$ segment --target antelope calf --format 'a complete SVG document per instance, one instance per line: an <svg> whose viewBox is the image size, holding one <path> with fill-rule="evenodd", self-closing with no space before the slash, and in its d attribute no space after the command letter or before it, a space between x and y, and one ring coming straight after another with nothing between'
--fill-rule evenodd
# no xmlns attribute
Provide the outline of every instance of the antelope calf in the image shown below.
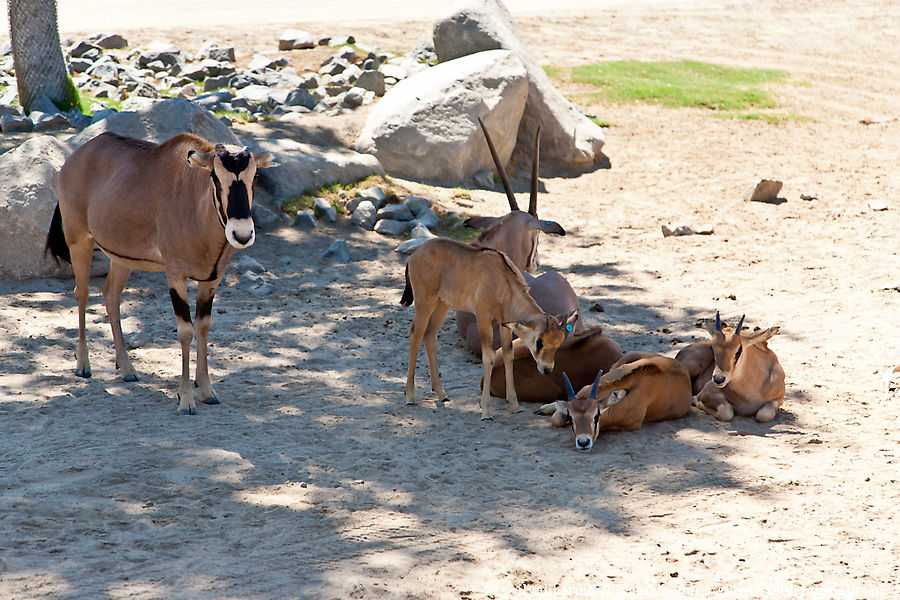
<svg viewBox="0 0 900 600"><path fill-rule="evenodd" d="M712 341L694 343L684 349L676 356L686 364L694 377L694 388L696 392L695 406L723 421L730 421L734 415L753 416L761 423L771 421L782 403L785 390L785 375L777 357L767 346L767 341L780 331L778 326L752 333L742 334L743 315L736 328L723 327L717 311L714 325L710 330Z"/></svg>
<svg viewBox="0 0 900 600"><path fill-rule="evenodd" d="M554 371L546 375L539 373L534 359L520 340L514 340L512 345L513 359L513 377L519 401L543 403L558 399L566 399L566 387L562 373L566 373L571 383L578 389L591 383L598 371L608 371L622 356L622 350L619 344L603 334L599 326L587 331L574 334L565 340L556 351ZM501 367L504 351L500 349L490 376L490 392L492 396L504 397L506 393L506 382Z"/></svg>
<svg viewBox="0 0 900 600"><path fill-rule="evenodd" d="M189 375L190 346L195 331L188 306L186 279L198 281L195 316L197 343L196 387L201 400L208 404L219 403L208 376L207 343L214 294L234 250L252 245L256 237L251 213L254 183L258 168L273 166L270 153L252 154L248 149L213 144L192 134L179 134L159 145L110 133L103 133L82 145L66 160L59 174L59 201L53 216L45 247L56 258L72 263L76 281L75 292L78 308L79 330L76 352L76 375L85 378L92 376L85 331L85 312L89 297L90 263L95 242L110 259L110 267L102 291L115 345L117 368L126 381L137 381L137 374L128 356L120 323L120 298L132 270L165 271L182 351L182 373L179 388L178 414L196 414L196 405Z"/></svg>
<svg viewBox="0 0 900 600"><path fill-rule="evenodd" d="M692 401L690 376L683 365L676 360L653 353L629 352L617 361L606 374L599 372L592 385L583 387L577 394L564 374L568 398L541 407L537 414L552 414L551 423L559 428L570 422L575 438L575 448L581 451L590 451L600 431L605 430L636 431L643 423L681 418L689 412Z"/></svg>
<svg viewBox="0 0 900 600"><path fill-rule="evenodd" d="M523 277L506 255L493 249L476 247L445 238L435 238L420 246L410 257L406 266L406 284L400 304L407 307L415 302L415 315L409 331L409 354L408 375L405 390L408 404L415 404L415 370L418 353L424 339L432 388L440 402L446 399L436 361L436 337L450 308L469 311L476 316L481 342L484 381L488 379L495 360L492 327L495 322L504 326L500 329L501 346L505 350L504 359L507 388L506 398L512 412L519 411L512 370L512 332L516 333L534 358L538 371L546 374L553 370L555 352L572 330L575 313L553 317L543 311L529 294ZM488 386L483 386L481 398L482 420L491 420Z"/></svg>
<svg viewBox="0 0 900 600"><path fill-rule="evenodd" d="M508 199L510 212L500 217L475 216L467 219L466 225L483 231L473 245L499 250L506 254L517 268L522 271L531 295L543 310L551 314L564 314L574 310L577 316L573 332L578 333L584 330L577 296L567 281L558 273L549 271L537 277L531 275L539 265L538 248L540 232L565 236L565 231L558 222L539 219L537 209L540 127L537 131L534 150L529 206L527 213L520 210L505 170L498 156L487 128L479 117L479 122ZM457 314L457 329L463 337L470 352L480 355L481 349L480 336L474 314L460 310ZM494 350L500 347L498 327L494 327L493 342Z"/></svg>

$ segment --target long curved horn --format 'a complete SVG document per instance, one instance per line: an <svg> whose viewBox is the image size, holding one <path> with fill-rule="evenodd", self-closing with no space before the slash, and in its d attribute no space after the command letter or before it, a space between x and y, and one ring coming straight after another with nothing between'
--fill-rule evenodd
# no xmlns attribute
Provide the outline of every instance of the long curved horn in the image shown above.
<svg viewBox="0 0 900 600"><path fill-rule="evenodd" d="M538 218L537 207L538 180L539 160L539 152L541 127L539 125L538 127L536 135L533 159L532 175L530 195L528 212L536 218Z"/></svg>
<svg viewBox="0 0 900 600"><path fill-rule="evenodd" d="M742 316L736 327L734 331L735 334L739 335L744 321L745 315L742 315Z"/></svg>
<svg viewBox="0 0 900 600"><path fill-rule="evenodd" d="M511 211L518 211L519 208L514 195L507 175L501 163L491 138L481 118L477 117L478 121L485 136L491 155L496 167L508 199Z"/></svg>
<svg viewBox="0 0 900 600"><path fill-rule="evenodd" d="M592 399L597 399L598 388L600 379L603 374L603 370L600 369L593 383L591 388L589 397Z"/></svg>
<svg viewBox="0 0 900 600"><path fill-rule="evenodd" d="M566 387L567 392L568 400L571 400L575 399L576 395L573 388L571 383L566 373L563 373L563 376Z"/></svg>
<svg viewBox="0 0 900 600"><path fill-rule="evenodd" d="M718 333L718 331L722 331L722 327L720 318L719 311L716 312L715 325L715 329Z"/></svg>

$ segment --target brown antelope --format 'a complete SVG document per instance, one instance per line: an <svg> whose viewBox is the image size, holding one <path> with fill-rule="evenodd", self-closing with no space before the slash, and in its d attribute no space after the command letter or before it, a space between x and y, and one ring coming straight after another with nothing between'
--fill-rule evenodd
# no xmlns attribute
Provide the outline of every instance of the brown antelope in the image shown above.
<svg viewBox="0 0 900 600"><path fill-rule="evenodd" d="M75 292L78 308L79 332L76 350L76 375L85 378L92 376L85 331L85 313L88 300L91 257L95 242L110 259L110 267L102 290L115 345L117 368L126 381L137 381L137 375L127 353L120 321L120 299L132 270L165 271L182 351L182 373L179 388L178 414L197 414L189 374L190 346L194 332L187 295L186 278L198 281L195 318L197 342L196 384L200 399L207 404L219 403L208 376L207 343L214 293L236 248L245 248L255 241L255 229L251 214L254 181L258 168L273 166L270 153L253 154L247 149L211 143L192 134L178 134L161 145L105 132L82 145L67 159L59 174L59 199L47 238L47 249L56 258L72 263L76 281Z"/></svg>
<svg viewBox="0 0 900 600"><path fill-rule="evenodd" d="M603 334L599 326L584 332L574 334L564 341L556 351L554 371L547 375L540 374L532 357L520 340L514 340L512 345L513 357L513 376L519 402L548 402L553 400L566 398L566 388L562 373L566 373L573 385L578 389L591 383L598 371L608 371L614 363L622 357L622 350L619 344ZM505 378L500 366L504 351L500 349L491 372L490 385L491 396L504 397L506 392Z"/></svg>
<svg viewBox="0 0 900 600"><path fill-rule="evenodd" d="M554 369L554 354L571 329L575 313L559 316L551 316L543 311L529 294L527 286L521 274L506 255L493 249L477 247L445 238L435 238L420 246L410 257L406 266L406 284L401 300L403 307L415 303L415 315L409 331L409 356L408 375L405 390L408 404L415 404L415 370L418 353L424 339L432 388L440 402L447 398L441 384L436 359L436 338L450 307L475 313L481 338L483 378L489 378L496 354L492 344L492 327L494 323L502 324L500 335L507 381L507 401L512 412L519 412L519 408L512 376L511 344L513 332L517 334L532 355L540 372L549 373ZM482 420L490 420L489 391L486 385L481 394Z"/></svg>
<svg viewBox="0 0 900 600"><path fill-rule="evenodd" d="M483 231L473 245L499 250L506 254L517 268L521 270L531 295L542 309L549 314L564 314L574 310L577 316L573 329L574 334L584 330L577 296L565 278L551 270L537 277L530 275L538 266L538 245L540 232L565 236L565 231L558 222L538 219L537 204L540 128L536 132L528 213L520 210L505 170L500 160L487 128L479 117L479 122L508 199L510 212L501 217L478 216L467 219L466 225ZM469 312L457 311L457 329L463 337L470 352L477 355L481 353L481 340L474 315ZM492 343L495 350L500 347L498 327L494 326Z"/></svg>
<svg viewBox="0 0 900 600"><path fill-rule="evenodd" d="M617 361L607 373L599 372L592 385L583 387L577 395L564 374L569 399L542 406L538 414L552 414L551 424L560 428L570 421L575 437L575 448L582 451L589 451L601 430L614 430L629 431L638 429L644 423L681 418L689 412L692 402L690 377L683 365L674 359L651 353L641 352L629 352Z"/></svg>
<svg viewBox="0 0 900 600"><path fill-rule="evenodd" d="M698 390L694 404L700 409L723 421L730 421L735 414L742 416L754 416L759 423L772 421L782 403L785 390L785 375L777 357L767 346L767 340L779 332L778 326L747 334L741 334L744 315L735 328L723 327L717 311L714 325L710 330L712 341L695 343L678 353L695 378L694 389Z"/></svg>

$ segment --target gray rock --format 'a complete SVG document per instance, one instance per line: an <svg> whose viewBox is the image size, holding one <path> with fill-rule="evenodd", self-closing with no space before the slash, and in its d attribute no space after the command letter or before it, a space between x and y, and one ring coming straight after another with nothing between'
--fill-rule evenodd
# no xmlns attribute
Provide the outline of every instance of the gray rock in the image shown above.
<svg viewBox="0 0 900 600"><path fill-rule="evenodd" d="M87 59L81 58L71 58L69 62L70 67L73 73L83 73L87 71L93 64L93 62Z"/></svg>
<svg viewBox="0 0 900 600"><path fill-rule="evenodd" d="M383 235L398 235L407 231L408 227L408 223L405 221L390 219L380 219L375 223L374 231Z"/></svg>
<svg viewBox="0 0 900 600"><path fill-rule="evenodd" d="M17 105L4 105L0 104L0 116L7 115L20 117L25 116L23 112L21 107Z"/></svg>
<svg viewBox="0 0 900 600"><path fill-rule="evenodd" d="M71 125L67 116L61 113L57 112L50 114L33 111L30 116L34 124L33 131L38 132L57 130L67 128Z"/></svg>
<svg viewBox="0 0 900 600"><path fill-rule="evenodd" d="M203 85L203 91L206 92L217 90L231 86L239 89L237 86L233 86L232 76L226 76L214 77L209 77L204 80Z"/></svg>
<svg viewBox="0 0 900 600"><path fill-rule="evenodd" d="M366 70L360 74L356 81L356 86L368 90L373 91L378 96L383 96L386 90L385 81L385 77L382 72L373 70Z"/></svg>
<svg viewBox="0 0 900 600"><path fill-rule="evenodd" d="M288 29L279 36L278 47L279 51L298 49L309 49L316 47L316 42L308 32L295 29Z"/></svg>
<svg viewBox="0 0 900 600"><path fill-rule="evenodd" d="M387 196L383 189L379 186L375 186L355 192L355 198L350 200L347 204L348 210L353 211L360 201L367 200L369 201L378 209L382 208L385 204L387 200Z"/></svg>
<svg viewBox="0 0 900 600"><path fill-rule="evenodd" d="M494 190L494 175L493 171L487 170L483 170L476 173L473 177L474 181L483 189Z"/></svg>
<svg viewBox="0 0 900 600"><path fill-rule="evenodd" d="M336 36L332 37L328 37L318 41L319 45L325 45L333 47L336 46L341 46L350 44L354 44L356 41L353 36Z"/></svg>
<svg viewBox="0 0 900 600"><path fill-rule="evenodd" d="M172 65L184 63L186 58L178 46L173 44L161 43L152 43L148 49L140 53L136 62L140 68L151 68L152 63L162 63L166 69Z"/></svg>
<svg viewBox="0 0 900 600"><path fill-rule="evenodd" d="M287 65L288 61L286 57L280 55L273 58L260 54L255 54L249 62L248 69L259 73L264 72L268 69L276 69Z"/></svg>
<svg viewBox="0 0 900 600"><path fill-rule="evenodd" d="M268 151L274 155L278 166L262 170L260 174L260 184L275 198L283 199L301 195L304 191L328 184L354 182L374 174L383 174L383 170L375 157L357 153L344 148L315 146L298 142L285 138L249 139L243 141L253 152Z"/></svg>
<svg viewBox="0 0 900 600"><path fill-rule="evenodd" d="M197 58L202 59L211 59L217 61L235 62L235 51L233 46L219 46L216 42L206 41L197 52Z"/></svg>
<svg viewBox="0 0 900 600"><path fill-rule="evenodd" d="M73 150L71 146L51 136L37 136L29 139L19 146L0 155L0 277L16 279L47 276L57 274L60 270L54 261L44 257L44 244L53 213L58 200L57 191L58 172L63 163Z"/></svg>
<svg viewBox="0 0 900 600"><path fill-rule="evenodd" d="M429 208L426 209L415 219L409 222L410 229L420 224L430 229L432 229L438 225L439 220L436 214Z"/></svg>
<svg viewBox="0 0 900 600"><path fill-rule="evenodd" d="M231 102L234 98L234 94L228 90L220 90L213 92L205 93L196 97L193 101L198 105L206 109L209 109L218 104L225 102Z"/></svg>
<svg viewBox="0 0 900 600"><path fill-rule="evenodd" d="M427 239L437 237L433 232L424 225L418 222L410 231L410 239L424 238Z"/></svg>
<svg viewBox="0 0 900 600"><path fill-rule="evenodd" d="M363 104L365 97L366 90L359 87L354 87L347 91L342 102L347 106L354 108L360 106Z"/></svg>
<svg viewBox="0 0 900 600"><path fill-rule="evenodd" d="M212 142L241 145L234 133L211 113L191 101L179 98L160 101L134 112L120 112L112 114L93 124L68 140L70 143L80 144L106 131L159 143L179 133L186 132L195 134Z"/></svg>
<svg viewBox="0 0 900 600"><path fill-rule="evenodd" d="M301 87L291 90L287 95L283 103L288 106L302 106L310 109L314 108L317 102L309 90Z"/></svg>
<svg viewBox="0 0 900 600"><path fill-rule="evenodd" d="M433 36L436 53L441 63L490 49L503 48L513 51L524 65L528 75L528 99L518 131L517 148L526 156L531 156L536 130L541 126L541 163L567 168L579 168L588 169L607 164L608 160L601 151L605 140L602 129L586 117L554 88L549 78L532 56L521 36L509 12L500 0L460 0L447 9L447 13L436 20L433 29Z"/></svg>
<svg viewBox="0 0 900 600"><path fill-rule="evenodd" d="M255 272L247 270L241 276L237 286L240 290L250 292L259 295L269 295L274 291L272 286L263 279L260 275Z"/></svg>
<svg viewBox="0 0 900 600"><path fill-rule="evenodd" d="M359 67L353 64L349 64L343 71L333 76L330 85L352 85L358 78L361 75L362 71Z"/></svg>
<svg viewBox="0 0 900 600"><path fill-rule="evenodd" d="M318 71L318 74L335 76L342 72L350 66L349 62L340 58L335 58L327 61Z"/></svg>
<svg viewBox="0 0 900 600"><path fill-rule="evenodd" d="M149 83L144 82L140 84L132 91L132 95L144 98L157 98L161 96L158 91L154 86Z"/></svg>
<svg viewBox="0 0 900 600"><path fill-rule="evenodd" d="M297 87L305 89L310 90L314 89L320 86L320 81L316 74L312 73L306 73L301 75Z"/></svg>
<svg viewBox="0 0 900 600"><path fill-rule="evenodd" d="M108 61L95 63L85 72L89 75L105 83L116 85L119 81L119 69L117 64Z"/></svg>
<svg viewBox="0 0 900 600"><path fill-rule="evenodd" d="M42 93L35 97L31 104L30 109L32 111L38 111L50 115L62 112L58 108L47 95Z"/></svg>
<svg viewBox="0 0 900 600"><path fill-rule="evenodd" d="M752 201L771 203L780 203L784 200L778 198L778 193L782 190L783 182L776 180L772 180L764 179L747 190L744 195L743 199L745 202Z"/></svg>
<svg viewBox="0 0 900 600"><path fill-rule="evenodd" d="M292 224L292 219L282 212L280 207L271 209L264 205L262 201L263 193L257 193L252 209L252 217L258 231L272 231L281 226Z"/></svg>
<svg viewBox="0 0 900 600"><path fill-rule="evenodd" d="M418 247L426 242L431 238L420 237L416 238L410 239L399 244L395 249L395 251L405 254L412 254Z"/></svg>
<svg viewBox="0 0 900 600"><path fill-rule="evenodd" d="M432 204L431 200L418 196L407 196L404 200L404 205L410 210L413 215L418 217L424 213L427 209L431 208Z"/></svg>
<svg viewBox="0 0 900 600"><path fill-rule="evenodd" d="M78 58L82 57L87 53L93 50L96 55L102 54L102 48L86 40L78 42L67 51L68 55L73 58Z"/></svg>
<svg viewBox="0 0 900 600"><path fill-rule="evenodd" d="M438 59L433 41L430 39L422 39L409 54L410 58L421 63L436 62Z"/></svg>
<svg viewBox="0 0 900 600"><path fill-rule="evenodd" d="M477 121L480 116L489 129L501 160L505 164L511 155L528 91L528 83L525 69L513 53L505 50L491 50L443 63L405 79L392 88L372 109L357 143L357 150L374 154L388 172L407 178L456 182L466 180L478 171L492 168L493 162Z"/></svg>
<svg viewBox="0 0 900 600"><path fill-rule="evenodd" d="M245 99L258 104L267 104L270 96L273 90L267 86L261 85L249 85L236 91L236 97Z"/></svg>
<svg viewBox="0 0 900 600"><path fill-rule="evenodd" d="M322 254L321 259L323 261L330 261L344 263L350 263L352 260L352 254L346 239L340 239L331 244L331 246Z"/></svg>
<svg viewBox="0 0 900 600"><path fill-rule="evenodd" d="M385 78L393 78L397 80L401 80L407 78L409 74L406 69L398 65L386 63L377 68Z"/></svg>
<svg viewBox="0 0 900 600"><path fill-rule="evenodd" d="M2 115L0 118L0 130L3 133L28 132L33 130L34 124L32 120L26 116Z"/></svg>
<svg viewBox="0 0 900 600"><path fill-rule="evenodd" d="M404 203L394 203L392 204L387 204L382 208L378 210L376 214L378 219L389 219L401 221L408 221L412 220L414 216L410 209ZM406 228L404 225L404 231Z"/></svg>
<svg viewBox="0 0 900 600"><path fill-rule="evenodd" d="M104 33L100 33L90 36L89 41L103 49L109 50L126 48L128 44L127 40L122 36L118 34Z"/></svg>
<svg viewBox="0 0 900 600"><path fill-rule="evenodd" d="M364 200L359 202L352 214L351 219L352 222L368 230L373 230L377 219L375 206L369 200Z"/></svg>
<svg viewBox="0 0 900 600"><path fill-rule="evenodd" d="M337 219L337 210L327 199L320 197L314 198L314 208L316 215L326 217L330 223L335 223Z"/></svg>
<svg viewBox="0 0 900 600"><path fill-rule="evenodd" d="M308 227L313 228L317 227L316 219L313 210L307 209L297 211L294 221L295 224L302 227Z"/></svg>
<svg viewBox="0 0 900 600"><path fill-rule="evenodd" d="M249 271L255 273L260 273L268 271L264 266L255 259L248 255L244 254L240 254L234 264L236 269L241 272Z"/></svg>

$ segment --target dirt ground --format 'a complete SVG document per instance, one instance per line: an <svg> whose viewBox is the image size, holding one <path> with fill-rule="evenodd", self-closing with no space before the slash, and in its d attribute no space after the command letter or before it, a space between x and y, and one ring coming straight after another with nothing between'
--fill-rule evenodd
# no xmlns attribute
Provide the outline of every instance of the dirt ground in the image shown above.
<svg viewBox="0 0 900 600"><path fill-rule="evenodd" d="M541 64L570 65L605 59L693 59L731 65L786 69L792 80L775 88L782 112L804 117L772 123L717 118L702 110L584 104L583 109L609 122L606 151L613 167L574 178L544 177L540 213L563 224L569 235L542 241L543 264L564 273L580 296L583 312L625 348L671 353L706 334L700 323L719 310L730 321L745 313L750 327L782 326L770 343L787 372L787 397L774 422L763 425L742 417L725 424L698 413L629 433L603 433L590 455L574 451L570 433L527 411L510 416L495 398L496 421L481 423L477 400L480 365L468 356L449 319L437 344L450 405L436 407L420 356L417 407L404 406L407 332L413 311L399 306L405 257L392 251L396 241L348 225L269 232L245 252L266 265L274 294L258 297L237 290L238 272L230 269L214 306L211 366L222 405L200 407L197 417L176 417L174 395L180 370L174 320L162 275L134 273L123 303L124 325L141 382L127 385L116 376L111 338L97 282L88 316L94 376L86 381L73 376L77 323L71 280L0 281L0 598L396 598L496 600L542 598L895 598L900 580L897 504L899 399L885 392L884 377L899 360L897 255L900 112L900 7L891 1L735 1L622 6L575 17L551 13L518 21L522 32ZM207 38L235 43L243 55L272 47L286 22L265 26L124 31L134 42L163 37L192 50ZM356 39L394 49L412 48L428 22L354 27ZM448 188L427 191L461 214L502 214L506 202L500 193L471 190L473 207L461 206ZM782 204L744 203L743 192L762 177L783 180ZM316 258L337 237L347 238L358 260L349 265L320 264ZM663 224L713 225L714 235L663 238ZM335 138L348 140L365 115L335 121ZM341 24L315 24L314 34L336 32Z"/></svg>

